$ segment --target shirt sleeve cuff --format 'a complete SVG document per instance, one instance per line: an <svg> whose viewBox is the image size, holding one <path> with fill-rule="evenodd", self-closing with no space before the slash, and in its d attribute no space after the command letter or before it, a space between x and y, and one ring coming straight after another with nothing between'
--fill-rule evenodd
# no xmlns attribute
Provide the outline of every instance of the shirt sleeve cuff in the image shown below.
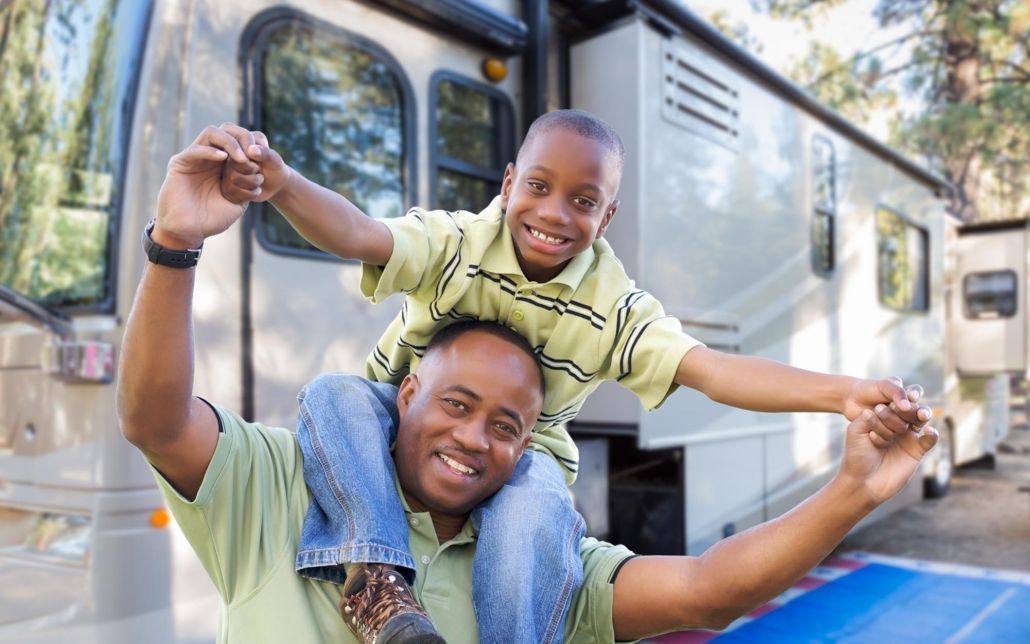
<svg viewBox="0 0 1030 644"><path fill-rule="evenodd" d="M698 346L704 346L701 342L685 334L681 334L675 342L664 351L660 360L652 372L651 381L645 392L640 398L642 404L648 411L652 411L660 407L679 386L675 381L679 366L683 358L689 351Z"/></svg>

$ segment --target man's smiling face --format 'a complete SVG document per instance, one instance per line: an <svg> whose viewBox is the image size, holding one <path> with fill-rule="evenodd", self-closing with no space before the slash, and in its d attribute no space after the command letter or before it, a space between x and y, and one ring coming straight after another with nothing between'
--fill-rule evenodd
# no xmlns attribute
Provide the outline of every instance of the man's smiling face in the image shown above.
<svg viewBox="0 0 1030 644"><path fill-rule="evenodd" d="M429 352L414 374L407 376L401 385L397 400L400 418L394 457L399 480L412 509L455 518L464 517L483 500L498 490L510 477L529 440L542 404L539 369L529 356L506 340L482 331L471 331L458 337L449 344Z"/></svg>

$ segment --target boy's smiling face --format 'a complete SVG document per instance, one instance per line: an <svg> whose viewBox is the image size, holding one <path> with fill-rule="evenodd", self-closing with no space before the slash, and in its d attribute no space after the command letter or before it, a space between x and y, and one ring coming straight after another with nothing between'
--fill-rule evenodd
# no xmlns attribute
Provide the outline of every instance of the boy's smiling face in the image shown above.
<svg viewBox="0 0 1030 644"><path fill-rule="evenodd" d="M588 248L606 229L618 206L615 196L622 174L617 156L599 142L559 126L537 133L522 150L516 164L508 164L502 186L501 203L506 212L505 218L513 239L520 266L527 279L543 283L557 276L571 259Z"/></svg>

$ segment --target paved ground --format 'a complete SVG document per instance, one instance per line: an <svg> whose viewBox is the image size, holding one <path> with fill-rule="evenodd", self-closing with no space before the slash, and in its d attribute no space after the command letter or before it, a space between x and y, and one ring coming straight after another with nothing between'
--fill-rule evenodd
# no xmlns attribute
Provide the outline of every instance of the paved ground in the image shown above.
<svg viewBox="0 0 1030 644"><path fill-rule="evenodd" d="M1020 491L1021 486L1030 489L1030 427L1014 428L997 454L995 469L967 468L957 471L948 497L916 503L848 537L831 558L784 593L735 622L724 632L694 631L674 633L649 640L652 644L701 644L711 642L758 644L792 644L799 641L885 642L910 644L937 641L976 643L1030 642L1030 542L1030 492Z"/></svg>
<svg viewBox="0 0 1030 644"><path fill-rule="evenodd" d="M1020 491L1020 487L1030 488L1030 429L1026 425L1013 429L998 451L995 470L963 468L957 471L949 494L941 499L927 499L912 505L848 537L836 552L862 551L920 559L1030 572L1030 492Z"/></svg>

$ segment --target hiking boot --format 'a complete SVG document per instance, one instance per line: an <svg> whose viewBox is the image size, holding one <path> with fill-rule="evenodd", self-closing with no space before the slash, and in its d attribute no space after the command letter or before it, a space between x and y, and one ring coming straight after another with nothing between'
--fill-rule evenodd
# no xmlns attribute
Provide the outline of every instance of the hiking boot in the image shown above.
<svg viewBox="0 0 1030 644"><path fill-rule="evenodd" d="M364 564L358 568L357 572L346 579L340 603L341 616L352 632L365 644L446 644L433 625L427 614L417 602L403 576L392 567L382 564Z"/></svg>

